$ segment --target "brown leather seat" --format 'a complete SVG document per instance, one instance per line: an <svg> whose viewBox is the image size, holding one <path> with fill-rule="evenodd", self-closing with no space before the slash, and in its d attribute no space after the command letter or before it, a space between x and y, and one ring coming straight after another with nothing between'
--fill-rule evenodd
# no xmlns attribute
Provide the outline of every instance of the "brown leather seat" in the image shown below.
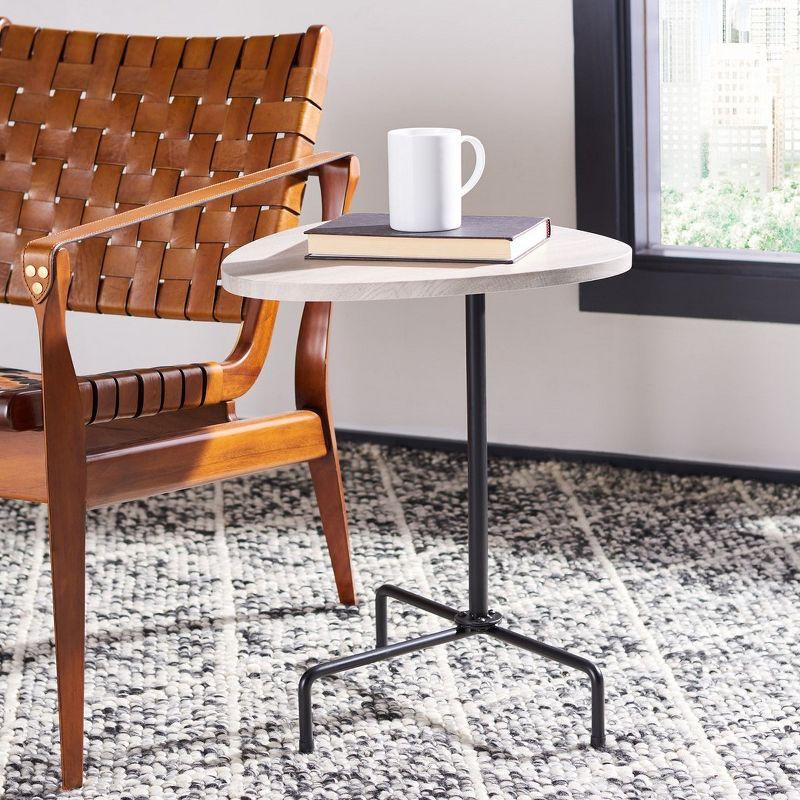
<svg viewBox="0 0 800 800"><path fill-rule="evenodd" d="M244 302L221 287L218 268L224 255L255 238L297 225L308 171L319 164L298 159L312 156L330 57L330 33L317 26L302 34L215 38L150 37L43 29L11 24L0 16L0 304L40 304L51 291L55 248L34 268L32 251L23 264L23 252L30 243L63 239L73 275L65 295L70 311L240 324L261 330L266 347L277 304ZM247 391L259 374L267 351L263 346L253 362L212 363L125 372L79 379L85 422L92 424L235 400ZM0 368L0 430L42 429L42 403L38 377ZM249 183L246 176L288 163L286 172ZM139 213L142 207L154 211L159 200L170 203L169 212ZM181 204L191 190L208 190L203 198ZM219 187L245 173L241 186L224 190ZM124 221L125 212L137 214L136 225Z"/></svg>
<svg viewBox="0 0 800 800"><path fill-rule="evenodd" d="M41 426L42 422L41 388L40 375L9 368L0 367L0 428L19 430L30 430Z"/></svg>
<svg viewBox="0 0 800 800"><path fill-rule="evenodd" d="M115 419L133 419L185 408L197 408L204 404L210 364L185 365L133 370L78 377L79 387L83 403L84 419L87 423L103 422ZM0 428L18 431L36 430L43 428L41 378L39 374L0 366Z"/></svg>
<svg viewBox="0 0 800 800"><path fill-rule="evenodd" d="M40 375L10 368L0 367L0 428L19 430L30 430L42 426L42 412Z"/></svg>
<svg viewBox="0 0 800 800"><path fill-rule="evenodd" d="M83 773L86 509L217 481L288 464L308 462L341 602L356 602L346 512L327 382L330 303L306 303L300 326L295 361L295 408L285 413L240 421L234 405L259 378L269 349L278 303L234 297L221 286L220 265L225 255L253 240L298 225L307 177L318 176L324 220L348 211L359 176L358 160L350 153L314 152L332 47L331 31L316 25L302 33L237 37L153 37L56 30L13 25L0 16L0 302L33 306L41 345L41 375L0 367L0 497L48 504L63 787L79 788ZM225 360L77 377L66 333L66 311L238 325L237 342Z"/></svg>

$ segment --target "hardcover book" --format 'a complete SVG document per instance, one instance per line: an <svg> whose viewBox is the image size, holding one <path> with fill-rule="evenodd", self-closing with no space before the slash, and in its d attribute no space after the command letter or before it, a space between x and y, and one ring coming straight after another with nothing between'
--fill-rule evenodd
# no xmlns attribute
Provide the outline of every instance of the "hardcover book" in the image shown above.
<svg viewBox="0 0 800 800"><path fill-rule="evenodd" d="M512 263L548 239L551 231L550 219L545 217L501 216L464 216L461 227L452 230L423 232L404 232L390 229L388 214L356 213L344 215L307 231L308 247L308 258L344 258L365 259L467 261L501 263Z"/></svg>

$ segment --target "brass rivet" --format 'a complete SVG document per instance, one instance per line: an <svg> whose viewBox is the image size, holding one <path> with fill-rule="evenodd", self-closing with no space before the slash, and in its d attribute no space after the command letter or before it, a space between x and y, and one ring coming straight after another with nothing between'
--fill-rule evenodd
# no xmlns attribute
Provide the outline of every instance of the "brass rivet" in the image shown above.
<svg viewBox="0 0 800 800"><path fill-rule="evenodd" d="M43 287L41 283L37 282L32 284L31 288L32 292L36 295L40 295L43 291Z"/></svg>
<svg viewBox="0 0 800 800"><path fill-rule="evenodd" d="M38 275L41 279L46 279L48 276L49 272L47 268L43 266L39 267L37 271Z"/></svg>
<svg viewBox="0 0 800 800"><path fill-rule="evenodd" d="M29 265L25 267L25 275L30 278L35 276L36 274L36 269L33 265Z"/></svg>

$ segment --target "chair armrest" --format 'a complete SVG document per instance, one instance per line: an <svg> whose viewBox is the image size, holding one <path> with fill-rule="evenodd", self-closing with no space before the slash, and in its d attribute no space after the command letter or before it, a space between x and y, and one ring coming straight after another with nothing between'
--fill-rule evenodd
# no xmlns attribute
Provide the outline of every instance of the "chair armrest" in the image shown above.
<svg viewBox="0 0 800 800"><path fill-rule="evenodd" d="M321 152L283 164L145 205L37 239L30 241L23 251L23 268L26 285L35 305L45 300L54 284L57 266L56 253L65 245L112 232L131 225L137 224L229 196L244 192L257 186L287 177L304 173L315 174L326 165L338 163L344 166L352 160L357 160L352 153Z"/></svg>
<svg viewBox="0 0 800 800"><path fill-rule="evenodd" d="M296 385L298 409L306 408L327 414L326 376L327 372L327 329L330 317L330 304L307 303L297 341L297 362L305 365L296 375ZM223 380L220 397L239 397L251 388L262 369L272 334L277 303L246 299L246 303L258 304L257 313L246 314L237 344L229 356L221 365ZM360 166L357 156L346 156L322 165L315 170L320 182L323 221L330 220L348 212L360 177ZM325 306L324 337L316 318L323 311L310 309ZM208 390L214 398L215 382L210 379ZM326 390L320 395L319 386Z"/></svg>

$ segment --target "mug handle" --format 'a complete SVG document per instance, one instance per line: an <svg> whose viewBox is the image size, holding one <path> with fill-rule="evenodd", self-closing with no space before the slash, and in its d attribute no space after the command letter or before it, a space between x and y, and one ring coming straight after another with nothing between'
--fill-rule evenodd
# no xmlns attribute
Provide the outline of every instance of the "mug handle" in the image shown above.
<svg viewBox="0 0 800 800"><path fill-rule="evenodd" d="M475 152L476 160L475 167L471 176L461 189L461 196L466 195L477 184L481 177L485 167L485 150L480 140L473 136L469 135L463 135L460 140L461 144L466 142L472 145Z"/></svg>

